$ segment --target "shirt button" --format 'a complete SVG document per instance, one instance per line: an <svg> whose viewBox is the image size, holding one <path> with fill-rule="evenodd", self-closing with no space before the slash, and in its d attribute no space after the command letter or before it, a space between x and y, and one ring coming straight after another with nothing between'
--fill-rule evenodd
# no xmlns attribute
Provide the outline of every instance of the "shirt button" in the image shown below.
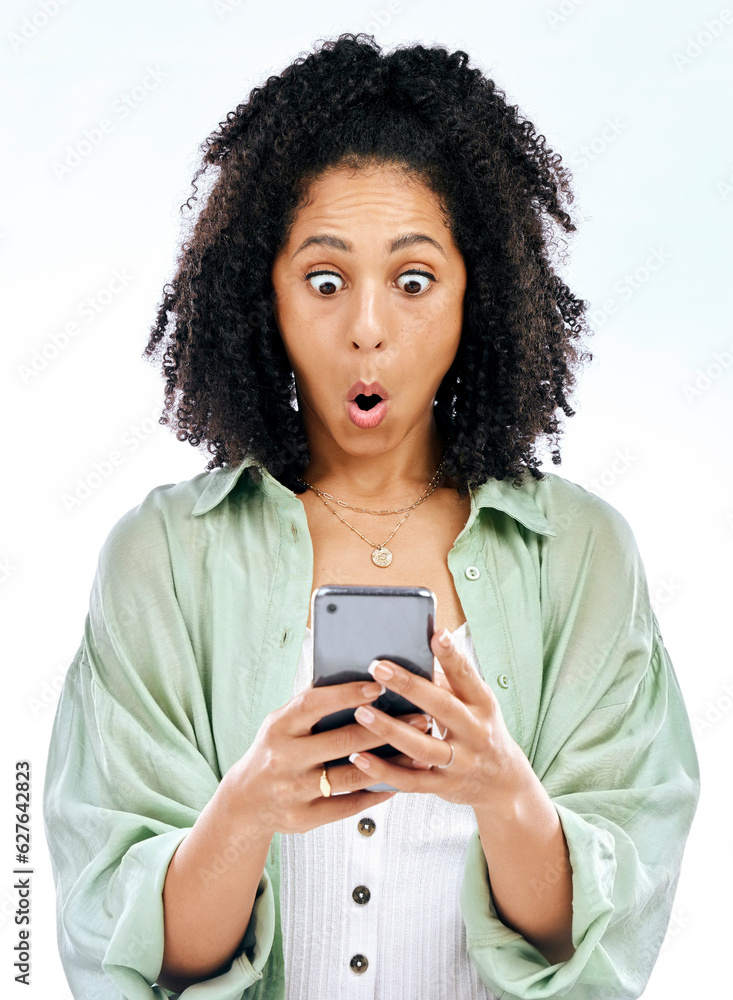
<svg viewBox="0 0 733 1000"><path fill-rule="evenodd" d="M503 673L498 676L497 680L500 686L505 689L509 687L510 683L509 676L505 673Z"/></svg>
<svg viewBox="0 0 733 1000"><path fill-rule="evenodd" d="M350 966L353 972L357 974L361 974L367 970L368 966L368 961L366 957L360 954L355 954L350 961Z"/></svg>
<svg viewBox="0 0 733 1000"><path fill-rule="evenodd" d="M367 903L370 899L371 894L369 888L363 885L358 885L352 892L352 897L356 903L362 905Z"/></svg>
<svg viewBox="0 0 733 1000"><path fill-rule="evenodd" d="M468 566L465 571L465 576L470 580L477 580L480 576L480 571L477 567L473 566Z"/></svg>
<svg viewBox="0 0 733 1000"><path fill-rule="evenodd" d="M362 817L358 823L358 829L361 835L368 837L374 833L376 829L376 823L371 817Z"/></svg>

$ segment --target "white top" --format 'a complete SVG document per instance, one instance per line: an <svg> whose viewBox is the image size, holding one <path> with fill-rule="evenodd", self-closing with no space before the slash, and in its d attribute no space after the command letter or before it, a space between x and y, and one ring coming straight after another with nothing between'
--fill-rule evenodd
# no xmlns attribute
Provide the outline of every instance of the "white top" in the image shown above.
<svg viewBox="0 0 733 1000"><path fill-rule="evenodd" d="M397 793L390 799L353 816L302 833L281 835L281 880L280 899L287 1000L326 1000L333 997L408 1000L442 1000L449 995L466 1000L497 1000L496 996L480 979L466 951L465 930L459 905L466 844L477 823L472 806L450 803L432 793ZM307 629L293 688L293 697L312 683L312 632ZM466 622L453 633L460 649L479 667ZM349 965L355 955L365 956L368 964L364 972L355 972ZM352 894L357 887L366 887L371 895L367 903L356 902ZM373 820L371 836L360 832L360 821ZM435 673L442 672L435 658Z"/></svg>

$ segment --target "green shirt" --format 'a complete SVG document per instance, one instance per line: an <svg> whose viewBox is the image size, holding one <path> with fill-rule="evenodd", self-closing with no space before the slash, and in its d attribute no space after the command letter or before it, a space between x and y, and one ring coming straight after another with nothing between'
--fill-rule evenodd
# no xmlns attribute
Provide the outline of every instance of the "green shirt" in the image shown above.
<svg viewBox="0 0 733 1000"><path fill-rule="evenodd" d="M305 509L295 495L266 472L260 485L252 481L245 462L175 484L158 486L113 526L100 555L81 643L67 674L54 721L44 789L44 819L56 883L60 955L76 998L160 998L172 995L155 984L164 953L162 890L169 861L228 769L249 749L267 713L289 702L306 629L313 578L313 556ZM468 953L483 981L502 999L562 997L572 1000L638 998L646 985L667 928L685 844L699 795L699 769L688 716L650 601L645 573L630 526L610 504L555 474L539 482L527 476L521 488L493 479L472 492L469 517L447 560L485 678L498 698L507 727L526 755L559 813L572 861L574 956L551 966L535 948L497 918L477 830L467 846L460 896ZM280 835L275 833L240 953L224 973L185 990L182 996L222 1000L285 997L279 909Z"/></svg>

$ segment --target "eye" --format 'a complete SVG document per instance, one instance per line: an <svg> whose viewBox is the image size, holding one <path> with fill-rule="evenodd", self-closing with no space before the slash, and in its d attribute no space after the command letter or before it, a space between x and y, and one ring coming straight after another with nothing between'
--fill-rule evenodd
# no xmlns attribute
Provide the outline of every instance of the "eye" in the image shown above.
<svg viewBox="0 0 733 1000"><path fill-rule="evenodd" d="M404 286L400 286L407 292L409 285L413 288L417 285L418 291L411 290L407 293L414 297L424 293L430 283L436 280L430 273L414 269L403 273L399 276L398 281L403 278L409 279ZM421 287L418 279L423 279L425 284Z"/></svg>
<svg viewBox="0 0 733 1000"><path fill-rule="evenodd" d="M323 297L331 296L344 287L344 279L336 272L328 270L320 270L307 273L303 279L308 281L314 290L321 293ZM430 283L436 281L435 277L428 272L412 269L401 274L397 280L409 279L400 287L413 297L424 294Z"/></svg>
<svg viewBox="0 0 733 1000"><path fill-rule="evenodd" d="M332 295L340 289L334 283L334 278L343 283L343 279L336 272L324 270L307 273L304 278L309 282L314 290L322 293L324 297ZM318 279L328 277L329 281L322 281L316 284L310 279Z"/></svg>

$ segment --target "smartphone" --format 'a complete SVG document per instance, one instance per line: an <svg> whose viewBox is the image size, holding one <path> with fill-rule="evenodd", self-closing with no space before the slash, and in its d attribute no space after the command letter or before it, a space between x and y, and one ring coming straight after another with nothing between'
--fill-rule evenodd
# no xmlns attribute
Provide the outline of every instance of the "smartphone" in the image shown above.
<svg viewBox="0 0 733 1000"><path fill-rule="evenodd" d="M432 590L421 587L342 586L328 585L315 590L310 601L313 642L313 668L312 683L314 687L362 680L374 681L366 669L373 659L386 658L433 682L434 657L430 645L435 626L436 599ZM398 694L388 690L373 702L379 710L394 716L425 711ZM327 715L312 727L313 734L353 723L355 709L349 708ZM388 744L368 750L379 757L386 758L402 752ZM390 784L384 782L368 787L370 791L395 790ZM324 767L349 764L347 756L325 762Z"/></svg>

